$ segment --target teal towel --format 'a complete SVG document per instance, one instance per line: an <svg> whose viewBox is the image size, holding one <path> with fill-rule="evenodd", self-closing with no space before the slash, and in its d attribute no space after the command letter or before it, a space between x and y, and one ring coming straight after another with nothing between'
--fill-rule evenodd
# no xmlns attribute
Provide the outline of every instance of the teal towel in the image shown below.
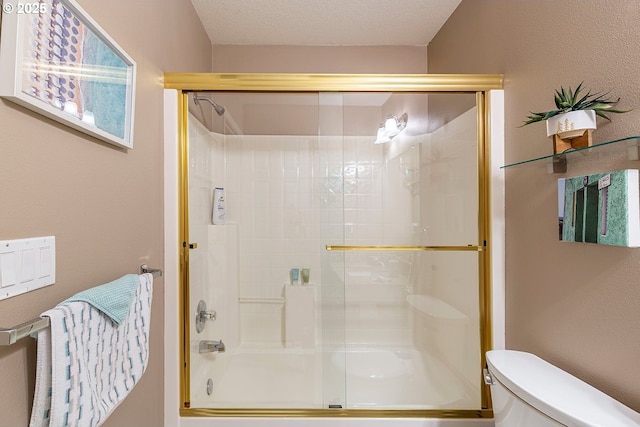
<svg viewBox="0 0 640 427"><path fill-rule="evenodd" d="M132 303L134 299L139 282L139 276L135 274L128 274L116 280L78 293L64 302L77 301L87 302L108 316L118 325L125 319L129 312Z"/></svg>

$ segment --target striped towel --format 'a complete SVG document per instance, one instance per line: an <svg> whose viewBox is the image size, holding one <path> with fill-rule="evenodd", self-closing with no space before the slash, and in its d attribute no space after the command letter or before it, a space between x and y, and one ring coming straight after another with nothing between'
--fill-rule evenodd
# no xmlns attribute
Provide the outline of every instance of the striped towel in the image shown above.
<svg viewBox="0 0 640 427"><path fill-rule="evenodd" d="M100 426L128 394L140 379L146 368L149 354L148 348L153 276L149 274L139 275L138 285L126 317L119 325L103 312L88 302L68 300L42 314L50 318L50 329L38 332L38 351L36 369L36 385L30 427L59 426L93 427ZM114 280L114 290L121 284Z"/></svg>

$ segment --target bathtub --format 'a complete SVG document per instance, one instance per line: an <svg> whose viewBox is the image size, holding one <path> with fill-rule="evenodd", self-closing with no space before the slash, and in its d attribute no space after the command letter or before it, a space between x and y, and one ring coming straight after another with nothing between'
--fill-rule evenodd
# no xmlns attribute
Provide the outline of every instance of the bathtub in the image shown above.
<svg viewBox="0 0 640 427"><path fill-rule="evenodd" d="M470 393L466 391L463 385L443 363L428 354L422 354L415 348L357 348L349 348L346 352L333 354L338 366L346 366L346 388L348 392L348 407L354 409L462 409L472 407L474 403Z"/></svg>
<svg viewBox="0 0 640 427"><path fill-rule="evenodd" d="M242 349L221 354L211 355L192 355L192 364L197 370L191 376L191 406L198 408L265 408L269 409L284 408L310 408L317 409L321 408L322 397L320 393L321 382L321 355L312 350L284 349ZM206 383L210 377L213 381L213 389L210 397L206 392ZM198 363L198 358L215 363ZM222 365L224 369L220 369L212 365Z"/></svg>
<svg viewBox="0 0 640 427"><path fill-rule="evenodd" d="M434 357L422 354L415 348L356 347L350 346L346 350L323 353L312 350L282 349L243 350L233 353L194 355L191 363L195 370L191 377L191 393L192 407L213 408L293 408L318 409L327 408L328 403L345 405L343 390L347 389L346 408L351 409L466 409L477 405L470 393L447 366ZM213 382L212 394L207 396L207 382L210 378ZM333 388L324 386L332 379L336 379ZM329 370L329 376L323 376L323 369Z"/></svg>
<svg viewBox="0 0 640 427"><path fill-rule="evenodd" d="M348 372L341 386L348 390L347 407L353 409L462 409L471 407L464 387L446 367L434 357L422 355L412 347L401 348L350 346L344 351L327 353L311 350L282 348L276 349L242 349L216 356L226 365L222 378L214 379L213 393L208 397L204 391L209 374L205 364L198 364L200 370L192 375L192 408L261 408L320 409L327 400L326 390L322 389L323 377L322 373L325 366L343 376L345 364ZM415 427L456 427L493 426L493 420L463 419L373 418L239 418L235 417L195 418L182 417L180 426L197 427L211 426L232 427L320 426Z"/></svg>

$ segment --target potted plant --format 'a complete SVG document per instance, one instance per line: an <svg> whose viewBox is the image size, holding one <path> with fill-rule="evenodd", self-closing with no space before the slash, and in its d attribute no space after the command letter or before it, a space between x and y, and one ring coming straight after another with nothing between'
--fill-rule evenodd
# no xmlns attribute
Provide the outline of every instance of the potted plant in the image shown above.
<svg viewBox="0 0 640 427"><path fill-rule="evenodd" d="M620 98L614 100L601 93L592 94L589 90L585 95L581 93L583 83L579 83L574 92L570 86L567 90L563 87L559 90L555 90L554 98L556 109L544 112L536 113L532 112L522 126L545 120L547 128L547 136L554 136L554 147L560 143L569 144L560 151L556 148L555 152L561 152L568 148L575 148L590 145L591 131L596 128L596 115L610 121L611 121L607 114L614 113L624 113L629 110L615 110L614 106L619 102ZM572 139L580 139L577 144L573 143ZM582 138L586 131L588 138Z"/></svg>

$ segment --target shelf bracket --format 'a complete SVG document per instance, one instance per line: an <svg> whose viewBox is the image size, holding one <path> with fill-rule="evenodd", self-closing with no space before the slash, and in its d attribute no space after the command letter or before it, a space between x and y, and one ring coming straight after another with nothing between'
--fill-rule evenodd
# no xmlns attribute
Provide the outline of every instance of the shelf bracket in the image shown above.
<svg viewBox="0 0 640 427"><path fill-rule="evenodd" d="M637 139L632 139L628 141L627 141L626 145L627 155L627 159L633 161L640 160L640 139L635 138Z"/></svg>
<svg viewBox="0 0 640 427"><path fill-rule="evenodd" d="M571 149L585 148L592 145L592 130L588 129L580 136L572 138L561 138L559 135L555 134L552 136L553 140L554 154L561 154Z"/></svg>
<svg viewBox="0 0 640 427"><path fill-rule="evenodd" d="M565 155L560 155L562 156L553 157L552 162L549 166L550 166L551 171L548 172L553 173L566 173L567 171L567 159Z"/></svg>

